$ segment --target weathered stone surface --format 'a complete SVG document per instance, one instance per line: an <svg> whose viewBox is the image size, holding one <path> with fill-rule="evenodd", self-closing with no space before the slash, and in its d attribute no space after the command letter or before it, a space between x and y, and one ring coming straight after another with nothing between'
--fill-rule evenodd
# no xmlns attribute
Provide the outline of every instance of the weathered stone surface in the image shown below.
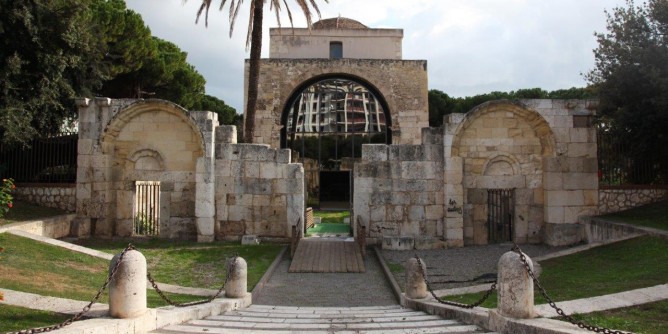
<svg viewBox="0 0 668 334"><path fill-rule="evenodd" d="M516 252L510 251L501 256L498 263L497 294L498 299L497 308L498 313L505 317L524 319L535 317L534 307L534 296L533 281L526 269L524 264L520 259L520 254ZM533 263L529 257L525 254L526 262L533 271Z"/></svg>
<svg viewBox="0 0 668 334"><path fill-rule="evenodd" d="M124 319L137 317L142 315L147 311L146 300L146 259L139 251L133 250L128 250L124 255L116 271L109 284L109 312L112 317ZM112 258L109 268L110 274L120 258L120 253Z"/></svg>
<svg viewBox="0 0 668 334"><path fill-rule="evenodd" d="M236 257L229 260L227 264L227 282L225 286L225 296L229 298L243 298L247 293L247 263L242 257Z"/></svg>
<svg viewBox="0 0 668 334"><path fill-rule="evenodd" d="M426 263L421 260L419 265L417 258L411 258L406 261L405 268L405 275L406 279L405 286L405 294L407 298L414 299L422 299L426 298L428 294L427 289L426 283L423 274L427 275L426 267Z"/></svg>

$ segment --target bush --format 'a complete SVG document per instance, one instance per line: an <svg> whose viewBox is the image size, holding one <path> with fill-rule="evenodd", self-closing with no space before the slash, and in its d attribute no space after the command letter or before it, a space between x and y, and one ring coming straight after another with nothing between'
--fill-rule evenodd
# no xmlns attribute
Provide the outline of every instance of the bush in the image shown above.
<svg viewBox="0 0 668 334"><path fill-rule="evenodd" d="M2 185L0 185L0 217L3 217L13 206L13 198L11 194L12 190L15 189L15 186L12 179L2 179Z"/></svg>

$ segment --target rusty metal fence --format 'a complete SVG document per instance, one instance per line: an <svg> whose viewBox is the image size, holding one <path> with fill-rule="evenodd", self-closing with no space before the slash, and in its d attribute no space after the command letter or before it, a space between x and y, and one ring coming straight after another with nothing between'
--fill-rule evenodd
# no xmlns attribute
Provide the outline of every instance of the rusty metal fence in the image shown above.
<svg viewBox="0 0 668 334"><path fill-rule="evenodd" d="M160 205L160 181L135 181L135 203L133 215L133 231L135 235L139 235L152 236L159 235Z"/></svg>
<svg viewBox="0 0 668 334"><path fill-rule="evenodd" d="M514 211L515 203L514 189L488 189L487 214L488 219L489 243L496 243L512 241Z"/></svg>
<svg viewBox="0 0 668 334"><path fill-rule="evenodd" d="M14 179L16 183L76 183L78 133L74 132L62 132L55 134L41 136L30 141L26 147L15 147L0 143L0 177Z"/></svg>

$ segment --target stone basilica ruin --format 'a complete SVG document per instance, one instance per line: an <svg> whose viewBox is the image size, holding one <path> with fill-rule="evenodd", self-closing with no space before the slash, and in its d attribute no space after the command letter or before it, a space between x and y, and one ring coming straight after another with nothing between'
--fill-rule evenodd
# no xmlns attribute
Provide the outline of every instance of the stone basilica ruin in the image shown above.
<svg viewBox="0 0 668 334"><path fill-rule="evenodd" d="M79 101L80 128L75 230L79 235L126 236L148 232L166 238L185 238L203 241L238 239L247 234L262 238L283 239L290 237L292 226L303 220L306 206L350 209L352 219L366 226L367 243L399 241L410 248L456 247L499 242L566 244L581 241L580 217L598 213L599 203L595 129L590 126L597 101L573 100L540 100L496 101L482 104L465 114L448 114L441 128L428 128L427 61L402 59L402 29L373 29L351 19L337 18L316 22L311 29L270 29L270 58L261 60L259 93L254 143L237 144L235 127L219 125L215 114L203 111L188 111L166 101L140 100L83 99Z"/></svg>

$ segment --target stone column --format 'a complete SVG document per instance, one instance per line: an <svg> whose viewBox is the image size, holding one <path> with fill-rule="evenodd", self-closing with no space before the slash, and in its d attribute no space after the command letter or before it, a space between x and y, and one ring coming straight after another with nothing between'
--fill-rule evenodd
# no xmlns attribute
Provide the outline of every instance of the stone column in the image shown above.
<svg viewBox="0 0 668 334"><path fill-rule="evenodd" d="M414 299L423 299L427 297L427 288L425 280L422 273L426 274L426 266L425 262L421 259L422 272L420 271L417 259L415 258L411 258L406 262L405 269L406 280L405 285L405 294L407 298Z"/></svg>
<svg viewBox="0 0 668 334"><path fill-rule="evenodd" d="M242 257L236 257L228 261L227 275L228 279L225 288L225 297L232 298L243 298L247 293L247 263Z"/></svg>
<svg viewBox="0 0 668 334"><path fill-rule="evenodd" d="M497 312L504 317L523 319L531 318L535 316L534 309L534 299L533 280L529 275L524 264L520 259L520 255L516 252L510 251L502 255L498 263L498 282L497 286L498 298ZM532 260L525 254L526 260L533 271L533 265Z"/></svg>
<svg viewBox="0 0 668 334"><path fill-rule="evenodd" d="M147 310L146 288L147 284L147 274L146 259L139 251L133 250L129 250L125 254L117 270L109 284L109 312L112 317L121 319L138 317L144 314ZM111 272L118 261L120 254L117 254L111 261L109 271Z"/></svg>

